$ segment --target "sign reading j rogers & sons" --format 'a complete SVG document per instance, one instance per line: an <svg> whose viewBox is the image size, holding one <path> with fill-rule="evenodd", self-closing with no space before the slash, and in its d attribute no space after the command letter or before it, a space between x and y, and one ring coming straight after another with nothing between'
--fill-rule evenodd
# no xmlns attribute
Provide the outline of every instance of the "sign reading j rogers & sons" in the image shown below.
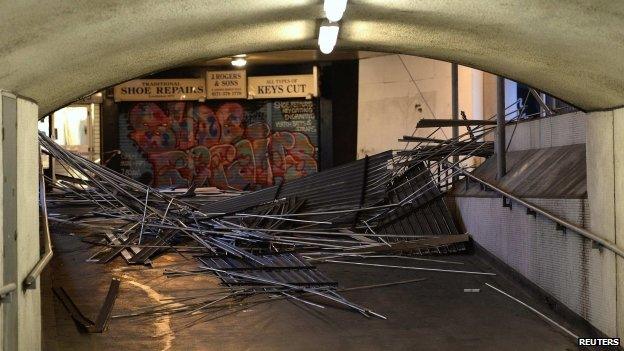
<svg viewBox="0 0 624 351"><path fill-rule="evenodd" d="M245 99L247 98L247 87L246 70L232 70L228 71L211 71L207 72L207 99L236 99L240 98Z"/></svg>
<svg viewBox="0 0 624 351"><path fill-rule="evenodd" d="M306 97L318 96L315 73L308 75L266 76L248 78L248 90L249 98L283 98Z"/></svg>
<svg viewBox="0 0 624 351"><path fill-rule="evenodd" d="M114 95L115 101L160 101L183 100L202 100L206 98L205 79L137 79L115 86L114 91Z"/></svg>

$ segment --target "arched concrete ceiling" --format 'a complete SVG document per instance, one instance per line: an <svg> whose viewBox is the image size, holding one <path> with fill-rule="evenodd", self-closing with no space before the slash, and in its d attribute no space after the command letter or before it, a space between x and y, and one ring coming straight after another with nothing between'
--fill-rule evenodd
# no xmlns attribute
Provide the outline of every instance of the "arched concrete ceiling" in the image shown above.
<svg viewBox="0 0 624 351"><path fill-rule="evenodd" d="M88 93L125 80L202 58L215 58L239 53L289 49L315 48L319 19L323 17L321 0L190 0L186 1L104 0L94 1L21 0L0 2L0 88L34 99L40 104L40 113L44 114ZM538 88L586 110L607 109L624 105L624 1L548 0L350 0L341 28L339 47L405 53L454 62L502 75Z"/></svg>

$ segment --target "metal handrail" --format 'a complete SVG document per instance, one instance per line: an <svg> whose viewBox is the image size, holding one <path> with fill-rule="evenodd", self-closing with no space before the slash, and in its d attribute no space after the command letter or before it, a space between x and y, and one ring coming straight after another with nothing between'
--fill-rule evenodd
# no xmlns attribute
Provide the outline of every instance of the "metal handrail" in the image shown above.
<svg viewBox="0 0 624 351"><path fill-rule="evenodd" d="M584 237L597 243L613 252L624 259L624 251L611 242L598 236L584 228L578 226L549 212L534 204L520 198L478 177L458 166L454 165L447 161L443 161L451 167L455 168L467 177L480 183L506 197L528 208L562 226Z"/></svg>
<svg viewBox="0 0 624 351"><path fill-rule="evenodd" d="M0 300L9 294L17 289L17 285L14 283L10 283L1 287L0 288Z"/></svg>
<svg viewBox="0 0 624 351"><path fill-rule="evenodd" d="M36 289L36 281L45 267L49 262L53 255L50 232L49 230L47 210L45 191L45 183L43 175L43 170L40 161L40 176L39 199L44 225L44 234L45 243L44 254L34 266L33 268L23 281L23 289Z"/></svg>

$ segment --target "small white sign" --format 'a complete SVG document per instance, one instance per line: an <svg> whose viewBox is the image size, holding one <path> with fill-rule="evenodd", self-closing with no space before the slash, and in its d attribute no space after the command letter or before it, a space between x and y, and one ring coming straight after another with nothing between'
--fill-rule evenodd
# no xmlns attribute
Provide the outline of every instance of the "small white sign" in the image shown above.
<svg viewBox="0 0 624 351"><path fill-rule="evenodd" d="M229 71L211 71L207 72L207 99L247 99L247 87L246 70L231 70Z"/></svg>

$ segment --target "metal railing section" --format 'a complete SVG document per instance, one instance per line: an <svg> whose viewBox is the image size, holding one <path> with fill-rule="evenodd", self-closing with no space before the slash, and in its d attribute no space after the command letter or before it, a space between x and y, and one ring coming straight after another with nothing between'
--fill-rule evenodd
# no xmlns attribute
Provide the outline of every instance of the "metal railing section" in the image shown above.
<svg viewBox="0 0 624 351"><path fill-rule="evenodd" d="M577 225L559 217L536 205L512 194L500 188L493 184L478 177L464 169L448 162L445 162L448 166L456 169L469 179L473 180L511 200L516 202L529 209L545 217L561 226L570 230L610 250L620 257L624 258L624 250L620 249L613 243Z"/></svg>
<svg viewBox="0 0 624 351"><path fill-rule="evenodd" d="M10 294L17 289L17 284L13 283L10 283L1 287L0 288L0 303L2 303L9 294Z"/></svg>

